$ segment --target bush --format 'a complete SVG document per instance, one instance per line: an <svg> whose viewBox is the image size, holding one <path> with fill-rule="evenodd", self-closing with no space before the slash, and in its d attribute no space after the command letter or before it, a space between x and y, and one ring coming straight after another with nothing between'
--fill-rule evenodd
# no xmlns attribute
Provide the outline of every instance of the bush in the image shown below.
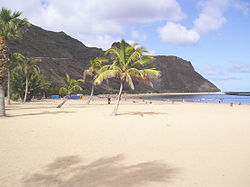
<svg viewBox="0 0 250 187"><path fill-rule="evenodd" d="M51 85L51 83L45 79L46 78L41 75L38 75L35 73L34 72L30 72L29 76L28 91L27 101L29 101L34 97L40 98L44 96L48 91ZM11 75L11 97L13 100L17 100L20 98L23 100L25 92L25 80L26 80L24 72L22 69L15 68L12 72Z"/></svg>

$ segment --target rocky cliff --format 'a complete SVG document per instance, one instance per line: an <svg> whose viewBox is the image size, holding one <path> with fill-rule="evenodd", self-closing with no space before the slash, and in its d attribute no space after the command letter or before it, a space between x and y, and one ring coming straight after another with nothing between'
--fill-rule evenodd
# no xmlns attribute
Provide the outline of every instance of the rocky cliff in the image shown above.
<svg viewBox="0 0 250 187"><path fill-rule="evenodd" d="M38 57L42 59L42 63L38 63L42 73L56 84L61 84L62 79L66 73L70 74L73 78L78 79L82 77L82 72L88 68L89 60L104 55L104 51L100 49L86 46L79 41L69 36L63 32L55 32L47 31L37 26L31 25L21 40L7 41L11 52L19 52L25 56L34 57ZM220 91L216 86L207 80L195 71L190 61L187 61L175 56L155 56L155 61L148 66L153 67L161 71L161 77L153 79L154 89L142 83L135 82L135 89L139 91L176 92L215 92ZM119 86L118 81L114 79L115 80L110 81L109 85L104 84L101 86L111 90L111 86L117 89ZM88 80L84 87L88 88L91 86Z"/></svg>

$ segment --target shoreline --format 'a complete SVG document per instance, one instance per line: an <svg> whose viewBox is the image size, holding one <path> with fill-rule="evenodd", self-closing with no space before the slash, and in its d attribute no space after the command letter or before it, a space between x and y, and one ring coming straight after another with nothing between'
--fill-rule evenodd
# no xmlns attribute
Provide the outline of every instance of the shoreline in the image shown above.
<svg viewBox="0 0 250 187"><path fill-rule="evenodd" d="M126 96L130 98L149 97L147 96L156 96L173 95L213 95L226 94L223 92L184 92L186 93L178 92L165 92L163 93L142 93L134 94L124 93L123 92L122 97ZM118 94L98 94L100 95L96 95L94 96L101 97L107 97L108 95L112 96L116 96Z"/></svg>
<svg viewBox="0 0 250 187"><path fill-rule="evenodd" d="M228 95L222 92L201 92L197 93L155 93L135 94L122 94L121 98L127 100L125 99L140 100L145 101L147 104L150 100L150 104L152 102L160 101L167 102L179 102L198 103L207 103L233 105L250 105L250 97L246 99L238 95L234 95L238 97L239 98L235 98L229 97L233 95ZM96 97L101 99L108 98L108 93L107 95L98 95L94 97ZM116 100L117 94L112 94L114 95L109 94L113 101L115 98ZM212 97L208 96L210 95L214 95ZM202 96L204 95L205 97ZM218 96L215 95L220 95ZM191 97L188 96L193 96Z"/></svg>
<svg viewBox="0 0 250 187"><path fill-rule="evenodd" d="M134 97L132 96L137 97L156 96L171 95L213 95L226 94L223 92L184 92L186 93L173 92L169 93L171 92L168 92L164 93L151 93L135 94L126 94L129 96Z"/></svg>

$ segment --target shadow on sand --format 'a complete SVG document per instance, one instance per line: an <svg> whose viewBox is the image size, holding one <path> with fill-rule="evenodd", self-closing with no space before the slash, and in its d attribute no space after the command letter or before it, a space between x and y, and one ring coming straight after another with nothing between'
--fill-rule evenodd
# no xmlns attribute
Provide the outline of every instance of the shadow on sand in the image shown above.
<svg viewBox="0 0 250 187"><path fill-rule="evenodd" d="M19 114L15 115L8 115L7 113L7 117L13 117L28 116L36 116L40 115L53 114L53 115L57 114L72 113L76 113L73 111L42 111L44 112L32 113Z"/></svg>
<svg viewBox="0 0 250 187"><path fill-rule="evenodd" d="M155 161L139 163L135 165L125 165L121 163L124 161L124 157L122 155L118 155L113 157L105 157L97 160L88 164L83 164L81 157L77 156L70 156L57 158L55 161L47 165L46 169L45 169L40 173L34 173L33 175L24 177L23 180L25 187L53 186L76 187L95 187L99 186L106 187L131 187L141 185L145 185L151 182L159 182L164 183L164 187L173 178L179 173L180 173L180 169L170 167L161 161Z"/></svg>
<svg viewBox="0 0 250 187"><path fill-rule="evenodd" d="M24 110L28 109L29 111L29 109L33 110L40 109L53 109L57 107L55 106L43 106L33 107L35 106L29 107L22 106L18 105L20 106L14 106L13 108L13 106L6 108L7 112L9 110Z"/></svg>
<svg viewBox="0 0 250 187"><path fill-rule="evenodd" d="M131 111L129 112L119 112L117 115L117 116L122 115L138 115L142 117L144 117L144 115L164 115L168 113L156 112L141 112L135 111Z"/></svg>

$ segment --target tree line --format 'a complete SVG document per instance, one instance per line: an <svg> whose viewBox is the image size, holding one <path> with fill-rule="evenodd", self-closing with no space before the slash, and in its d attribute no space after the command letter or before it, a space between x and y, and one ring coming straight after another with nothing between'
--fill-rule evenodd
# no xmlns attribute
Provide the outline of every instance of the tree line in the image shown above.
<svg viewBox="0 0 250 187"><path fill-rule="evenodd" d="M29 25L28 21L25 19L18 19L22 12L13 12L2 7L0 14L0 116L6 116L5 107L5 98L4 88L7 80L8 100L9 104L11 96L14 101L21 97L23 103L35 96L40 96L50 89L51 83L40 74L40 70L37 64L42 59L30 57L25 57L19 53L10 53L5 40L20 38L22 34ZM88 99L87 104L89 104L93 96L96 85L100 85L103 81L115 77L120 79L120 87L115 106L112 115L116 115L117 113L124 85L125 83L134 91L134 86L133 79L145 82L151 86L153 85L150 79L152 77L158 77L161 72L152 68L145 68L144 65L153 61L153 57L149 56L147 50L142 47L139 47L138 43L131 45L126 44L125 40L121 40L120 47L113 46L105 52L105 56L109 56L110 61L106 58L100 57L90 60L89 68L83 71L83 77L77 80L71 79L67 73L63 81L63 86L59 90L59 94L67 95L64 101L56 107L60 109L71 95L71 94L83 89L79 86L79 82L85 82L87 75L91 77L91 81L92 85L89 99Z"/></svg>

